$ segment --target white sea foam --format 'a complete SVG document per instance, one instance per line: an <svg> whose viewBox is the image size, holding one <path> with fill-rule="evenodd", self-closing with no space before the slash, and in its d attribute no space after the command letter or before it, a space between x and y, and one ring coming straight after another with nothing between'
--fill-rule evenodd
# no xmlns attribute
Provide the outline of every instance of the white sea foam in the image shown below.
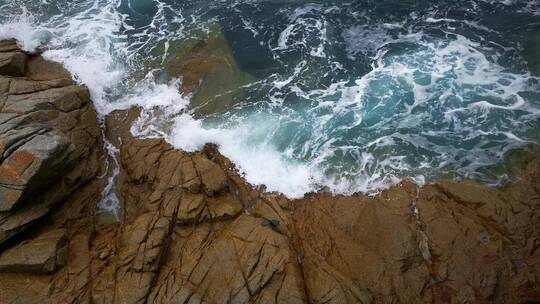
<svg viewBox="0 0 540 304"><path fill-rule="evenodd" d="M289 16L290 22L280 34L277 42L277 46L272 49L275 51L290 51L298 48L302 49L306 49L311 56L325 58L326 57L325 46L327 39L327 22L323 19L317 18L321 16L318 12L319 12L324 8L320 5L311 4L295 9Z"/></svg>
<svg viewBox="0 0 540 304"><path fill-rule="evenodd" d="M200 149L207 143L214 143L219 145L221 152L235 163L248 181L255 185L265 185L268 191L279 191L292 198L298 198L315 189L312 184L314 175L308 165L290 160L272 146L264 143L267 133L275 122L271 119L247 119L246 123L242 123L237 127L229 129L203 127L201 122L185 114L176 118L172 134L166 139L175 146L186 151L195 151Z"/></svg>
<svg viewBox="0 0 540 304"><path fill-rule="evenodd" d="M31 52L35 51L42 43L42 36L47 36L45 31L39 29L36 25L33 16L28 12L26 8L22 7L20 15L11 16L7 22L0 24L0 39L4 40L7 39L16 39L19 45L23 50Z"/></svg>
<svg viewBox="0 0 540 304"><path fill-rule="evenodd" d="M14 38L23 49L31 52L39 48L45 49L43 56L47 59L62 63L72 75L76 81L87 86L91 93L97 109L101 113L108 107L109 97L126 75L126 71L117 53L122 51L125 45L119 32L123 23L123 16L116 11L119 1L96 1L78 9L77 13L71 16L53 16L45 23L38 23L36 17L27 11L25 7L20 7L21 14L15 16L6 23L0 25L0 39Z"/></svg>

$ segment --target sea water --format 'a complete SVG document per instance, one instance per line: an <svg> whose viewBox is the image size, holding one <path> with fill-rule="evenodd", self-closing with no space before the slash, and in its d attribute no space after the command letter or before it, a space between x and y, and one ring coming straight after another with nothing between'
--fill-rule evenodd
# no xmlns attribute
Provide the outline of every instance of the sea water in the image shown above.
<svg viewBox="0 0 540 304"><path fill-rule="evenodd" d="M195 152L208 143L215 143L250 183L297 198L309 192L325 189L337 194L375 193L408 177L420 184L446 178L471 178L490 185L498 185L512 178L498 167L512 151L537 145L539 141L540 91L540 0L534 0L426 0L332 1L240 0L206 1L138 0L0 0L0 39L13 38L27 51L43 50L45 58L64 64L76 81L88 87L97 110L102 117L114 110L140 106L143 110L131 129L136 136L162 137L178 149ZM196 93L181 90L188 76L175 74L171 68L192 41L206 41L213 34L226 44L216 47L232 67L228 70L217 63L215 68L234 72L241 81L230 81L227 74L208 83L211 88L201 104ZM228 84L219 92L221 82Z"/></svg>

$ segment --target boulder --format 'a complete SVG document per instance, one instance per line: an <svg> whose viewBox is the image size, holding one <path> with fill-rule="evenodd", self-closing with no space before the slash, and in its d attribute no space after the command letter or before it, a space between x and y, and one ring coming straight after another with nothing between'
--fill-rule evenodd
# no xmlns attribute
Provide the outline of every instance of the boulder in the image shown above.
<svg viewBox="0 0 540 304"><path fill-rule="evenodd" d="M4 41L0 41L0 52L9 52L20 51L20 50L15 40L2 40Z"/></svg>
<svg viewBox="0 0 540 304"><path fill-rule="evenodd" d="M62 136L49 135L37 135L31 138L5 159L0 166L0 212L10 211L18 205L25 195L32 194L32 190L40 187L47 183L48 178L54 178L56 170L62 160L61 154L68 148L68 144Z"/></svg>
<svg viewBox="0 0 540 304"><path fill-rule="evenodd" d="M28 55L17 49L15 44L9 41L0 43L0 58L11 58L10 64L5 66L19 66L18 73L0 67L0 244L24 230L30 225L47 214L50 210L83 184L95 178L100 170L103 153L97 116L90 101L90 94L86 88L74 85L67 73L60 65L43 60L41 56ZM25 58L20 65L12 65L18 62L16 57ZM46 76L40 74L46 74L47 69L51 72Z"/></svg>
<svg viewBox="0 0 540 304"><path fill-rule="evenodd" d="M90 94L86 88L74 85L69 74L61 65L44 60L41 56L22 52L13 41L0 42L0 54L9 59L12 53L24 54L27 66L17 65L16 73L9 69L0 71L0 291L0 303L32 303L41 302L52 303L83 302L88 298L84 291L90 284L90 263L95 263L91 268L95 272L103 267L98 256L106 256L111 247L97 245L103 237L109 241L114 238L114 228L93 228L95 210L100 199L105 180L97 177L104 172L105 159L97 115L90 100ZM95 240L94 247L90 247L91 239Z"/></svg>
<svg viewBox="0 0 540 304"><path fill-rule="evenodd" d="M0 52L0 74L10 76L23 76L25 73L26 66L28 58L27 55L19 51L13 52Z"/></svg>
<svg viewBox="0 0 540 304"><path fill-rule="evenodd" d="M44 233L37 237L23 242L5 251L0 254L0 272L18 272L41 273L51 273L57 270L58 267L64 266L67 261L68 253L68 245L66 235L66 231L62 229L58 229Z"/></svg>

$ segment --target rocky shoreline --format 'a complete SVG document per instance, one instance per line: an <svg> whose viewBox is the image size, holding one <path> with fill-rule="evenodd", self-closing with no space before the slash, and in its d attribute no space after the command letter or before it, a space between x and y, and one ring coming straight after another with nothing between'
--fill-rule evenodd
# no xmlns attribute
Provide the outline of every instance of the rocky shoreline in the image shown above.
<svg viewBox="0 0 540 304"><path fill-rule="evenodd" d="M98 203L106 182L106 155L96 114L87 89L73 83L68 73L59 65L19 50L14 41L3 41L0 47L0 303L388 303L463 303L532 303L540 300L540 158L531 159L524 168L519 181L502 189L489 188L471 181L446 181L420 188L406 181L374 197L360 195L335 197L325 193L311 194L300 200L290 200L279 194L262 192L246 183L212 144L196 154L177 151L162 139L142 139L131 136L130 125L139 115L139 109L112 112L106 119L106 135L119 149L120 174L117 181L117 190L122 200L123 213L121 221L106 221L99 217Z"/></svg>

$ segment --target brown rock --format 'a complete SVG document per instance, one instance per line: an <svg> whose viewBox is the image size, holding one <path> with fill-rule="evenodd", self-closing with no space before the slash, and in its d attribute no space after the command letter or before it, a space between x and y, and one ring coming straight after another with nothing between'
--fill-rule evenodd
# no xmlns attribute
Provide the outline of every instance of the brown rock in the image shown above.
<svg viewBox="0 0 540 304"><path fill-rule="evenodd" d="M0 191L1 195L0 230L0 303L78 303L88 301L88 288L92 273L88 269L95 269L98 274L104 273L100 264L90 267L93 261L89 246L91 240L94 211L99 200L104 180L95 179L102 167L103 155L99 126L86 89L72 85L69 74L59 65L43 60L41 56L32 56L28 62L24 77L0 76ZM0 42L0 51L19 52L14 43ZM19 233L29 228L29 233Z"/></svg>
<svg viewBox="0 0 540 304"><path fill-rule="evenodd" d="M72 85L72 81L63 77L68 74L60 65L43 60L40 56L33 56L28 64L28 73L23 70L25 78L0 76L0 152L0 243L14 236L42 217L79 187L96 176L101 166L102 149L99 126L95 112L92 107L88 90L83 87ZM51 70L51 76L35 81L31 76ZM0 52L0 56L7 56L11 54L22 54L26 63L27 55L18 50L7 52ZM0 49L4 50L12 48L13 42L0 43ZM0 73L8 73L0 69Z"/></svg>
<svg viewBox="0 0 540 304"><path fill-rule="evenodd" d="M33 239L25 241L3 252L0 256L0 272L19 272L42 273L49 273L53 272L59 267L64 266L67 261L68 247L65 230L54 230L43 234Z"/></svg>
<svg viewBox="0 0 540 304"><path fill-rule="evenodd" d="M9 90L8 94L26 94L31 93L48 90L54 88L59 88L68 86L72 84L71 80L61 78L61 79L46 80L40 81L35 81L23 79L12 79L10 83Z"/></svg>
<svg viewBox="0 0 540 304"><path fill-rule="evenodd" d="M260 220L246 215L242 215L228 225L214 224L202 224L196 227L180 227L175 230L179 240L170 245L170 256L176 257L167 260L163 266L154 289L149 295L148 302L185 302L190 301L224 303L272 302L303 303L305 300L300 270L297 265L295 256L291 252L286 237L262 226Z"/></svg>
<svg viewBox="0 0 540 304"><path fill-rule="evenodd" d="M0 74L10 76L24 76L25 72L27 61L28 60L27 55L21 52L18 51L14 52L0 52Z"/></svg>
<svg viewBox="0 0 540 304"><path fill-rule="evenodd" d="M193 159L197 173L200 177L203 188L205 192L208 196L212 196L226 187L227 181L225 174L221 168L216 164L205 157L197 155L193 157Z"/></svg>
<svg viewBox="0 0 540 304"><path fill-rule="evenodd" d="M19 48L15 40L2 40L4 41L0 41L0 52L8 52L19 51Z"/></svg>
<svg viewBox="0 0 540 304"><path fill-rule="evenodd" d="M55 176L50 171L56 169L54 164L63 159L58 156L67 148L67 143L63 142L63 138L58 136L37 135L29 140L6 158L0 165L0 212L4 212L12 210L22 199L24 194L28 191L40 187L48 179Z"/></svg>
<svg viewBox="0 0 540 304"><path fill-rule="evenodd" d="M59 64L52 64L41 56L32 56L28 62L27 67L27 77L35 81L48 81L62 79L63 81L67 81L71 84L73 84L70 74Z"/></svg>

